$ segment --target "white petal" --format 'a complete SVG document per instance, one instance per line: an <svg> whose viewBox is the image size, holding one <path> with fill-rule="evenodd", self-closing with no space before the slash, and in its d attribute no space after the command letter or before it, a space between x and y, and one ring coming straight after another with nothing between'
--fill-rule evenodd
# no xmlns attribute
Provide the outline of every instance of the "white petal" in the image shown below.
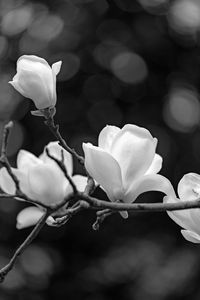
<svg viewBox="0 0 200 300"><path fill-rule="evenodd" d="M16 193L16 187L14 182L10 175L8 173L6 168L4 166L0 171L0 186L3 191L9 194L13 194L12 195ZM28 197L32 198L32 195L29 189L29 187L27 181L27 174L24 172L20 170L13 168L12 167L12 171L14 175L18 178L20 184L20 188L24 194L25 193Z"/></svg>
<svg viewBox="0 0 200 300"><path fill-rule="evenodd" d="M35 200L41 201L43 203L47 205L50 204L56 204L62 201L64 197L65 193L66 181L64 174L61 173L59 169L51 165L44 164L40 164L29 169L28 178L30 188Z"/></svg>
<svg viewBox="0 0 200 300"><path fill-rule="evenodd" d="M151 174L155 174L159 172L161 170L162 166L162 164L163 160L161 156L157 154L155 154L154 158L152 162L152 163L149 168L146 172L145 175Z"/></svg>
<svg viewBox="0 0 200 300"><path fill-rule="evenodd" d="M123 193L123 189L120 168L117 162L111 155L100 148L96 147L89 143L83 143L83 148L85 155L85 167L88 172L105 190L107 194L111 201L118 200L122 197Z"/></svg>
<svg viewBox="0 0 200 300"><path fill-rule="evenodd" d="M196 209L191 209L189 210L190 216L192 220L195 225L195 232L200 235L200 209L198 208L194 208Z"/></svg>
<svg viewBox="0 0 200 300"><path fill-rule="evenodd" d="M136 198L141 194L145 192L152 191L158 191L172 197L176 197L174 190L170 181L165 177L161 175L157 174L153 174L149 175L145 175L140 178L132 183L129 188L125 195L124 200L124 201L129 203L135 201Z"/></svg>
<svg viewBox="0 0 200 300"><path fill-rule="evenodd" d="M83 192L84 192L85 188L87 184L87 178L86 176L78 175L74 175L72 178L76 186L78 191Z"/></svg>
<svg viewBox="0 0 200 300"><path fill-rule="evenodd" d="M48 107L53 106L56 104L56 100L54 94L54 84L52 72L49 76L48 71L46 75L44 72L40 72L40 68L39 70L30 70L24 69L19 71L18 76L18 84L19 88L23 91L22 95L31 99L34 101L35 105L38 109L43 109Z"/></svg>
<svg viewBox="0 0 200 300"><path fill-rule="evenodd" d="M12 85L19 93L23 95L23 96L28 98L28 96L19 84L17 80L14 80L14 77L13 80L14 81L9 81L8 83Z"/></svg>
<svg viewBox="0 0 200 300"><path fill-rule="evenodd" d="M197 227L193 220L191 216L191 209L187 209L185 210L167 211L167 213L171 219L175 222L180 226L185 229L192 231L197 231ZM164 203L176 203L181 201L180 199L173 197L164 197L163 200Z"/></svg>
<svg viewBox="0 0 200 300"><path fill-rule="evenodd" d="M184 238L190 242L195 243L200 243L200 235L192 231L186 230L181 230L181 232Z"/></svg>
<svg viewBox="0 0 200 300"><path fill-rule="evenodd" d="M31 153L25 150L20 150L17 157L17 165L18 169L22 170L27 173L28 169L33 166L42 163L41 160Z"/></svg>
<svg viewBox="0 0 200 300"><path fill-rule="evenodd" d="M52 65L52 70L55 75L59 75L58 74L60 71L62 63L62 61L59 61L57 62Z"/></svg>
<svg viewBox="0 0 200 300"><path fill-rule="evenodd" d="M72 155L60 146L57 141L55 142L50 142L45 148L48 148L50 155L51 155L59 160L63 159L62 158L62 152L63 150L64 160L64 164L69 175L71 176L73 171L73 162ZM45 163L48 164L52 164L57 166L56 162L54 162L51 158L50 159L46 153L45 149L44 149L43 153L40 155L40 159Z"/></svg>
<svg viewBox="0 0 200 300"><path fill-rule="evenodd" d="M134 180L138 177L145 174L145 173L150 166L152 162L155 155L155 151L157 140L152 137L149 131L143 128L133 125L125 125L120 132L116 135L112 145L111 152L113 156L118 162L120 166L122 173L123 184L127 187Z"/></svg>
<svg viewBox="0 0 200 300"><path fill-rule="evenodd" d="M56 90L55 84L56 84L52 70L47 61L39 57L32 55L23 55L18 59L17 64L17 74L13 77L13 81L9 81L17 91L18 91L25 97L32 99L38 109L43 109L56 104L56 93L55 88Z"/></svg>
<svg viewBox="0 0 200 300"><path fill-rule="evenodd" d="M34 206L32 207L28 207L22 210L17 216L17 223L16 225L17 229L20 229L35 225L41 218L45 212L40 209Z"/></svg>
<svg viewBox="0 0 200 300"><path fill-rule="evenodd" d="M200 197L200 175L199 175L195 173L189 173L185 175L184 175L180 181L178 185L178 192L179 196L182 201L187 201L194 200Z"/></svg>
<svg viewBox="0 0 200 300"><path fill-rule="evenodd" d="M6 193L11 194L15 194L16 190L16 188L14 183L12 179L8 173L6 168L4 167L0 169L0 188Z"/></svg>
<svg viewBox="0 0 200 300"><path fill-rule="evenodd" d="M114 139L118 132L120 132L120 128L119 128L115 126L110 126L108 125L102 129L99 135L98 140L98 146L104 150L108 152L109 152L112 145Z"/></svg>
<svg viewBox="0 0 200 300"><path fill-rule="evenodd" d="M30 69L35 68L35 66L39 66L36 64L39 63L40 69L42 65L42 67L50 69L50 67L47 61L44 59L40 57L33 55L22 55L17 61L17 70L18 72L21 68Z"/></svg>

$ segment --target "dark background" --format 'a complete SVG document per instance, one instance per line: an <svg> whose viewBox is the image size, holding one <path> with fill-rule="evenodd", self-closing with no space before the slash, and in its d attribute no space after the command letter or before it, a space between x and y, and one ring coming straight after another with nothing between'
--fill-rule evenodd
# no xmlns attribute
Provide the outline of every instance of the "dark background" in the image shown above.
<svg viewBox="0 0 200 300"><path fill-rule="evenodd" d="M199 172L200 164L200 134L199 130L200 112L199 92L200 74L200 50L199 46L200 14L200 2L196 0L96 0L28 1L0 0L0 129L6 121L12 119L15 123L9 145L9 159L14 166L18 149L23 148L39 156L45 145L54 138L45 126L42 119L31 115L29 110L35 110L32 102L22 97L8 83L15 73L16 61L21 54L33 54L43 57L51 64L59 60L63 61L62 69L58 76L57 89L58 98L56 119L67 142L82 154L81 144L84 140L96 144L99 131L107 124L119 126L130 123L148 128L159 141L157 152L165 159L161 173L171 180L175 189L182 176L188 172ZM164 213L132 213L128 220L124 220L117 214L112 216L105 221L98 232L91 230L96 214L89 212L85 212L71 219L69 223L58 229L45 226L40 235L20 258L14 269L0 287L0 300L49 300L53 299L94 300L137 300L200 299L200 246L185 241L180 233L180 228ZM0 201L0 265L4 266L18 245L25 239L30 229L18 231L15 227L17 213L24 207L23 203L7 199ZM138 200L146 202L162 201L163 194L151 192L141 196ZM81 167L75 162L75 173L82 173ZM97 196L106 198L103 194L97 192Z"/></svg>

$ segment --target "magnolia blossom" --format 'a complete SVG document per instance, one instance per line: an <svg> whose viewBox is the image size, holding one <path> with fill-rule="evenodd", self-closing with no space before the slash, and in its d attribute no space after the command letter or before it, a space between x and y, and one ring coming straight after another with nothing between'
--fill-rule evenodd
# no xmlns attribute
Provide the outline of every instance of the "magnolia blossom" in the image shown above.
<svg viewBox="0 0 200 300"><path fill-rule="evenodd" d="M55 106L57 98L56 93L56 76L60 71L61 65L61 61L54 63L51 68L46 60L37 56L31 55L23 55L18 59L17 64L17 74L13 78L13 80L9 82L15 89L25 97L33 100L35 105L39 110Z"/></svg>
<svg viewBox="0 0 200 300"><path fill-rule="evenodd" d="M83 148L85 155L85 167L90 175L98 182L105 191L110 200L113 201L121 200L127 203L133 202L140 194L149 191L160 191L168 195L174 195L174 191L172 186L168 179L162 176L157 174L160 170L162 166L162 159L160 155L156 154L157 139L152 137L152 136L148 130L135 125L127 124L121 129L115 126L107 126L100 132L98 140L98 147L94 146L90 143L83 143ZM124 212L123 217L127 216Z"/></svg>
<svg viewBox="0 0 200 300"><path fill-rule="evenodd" d="M59 204L68 194L72 192L72 187L55 161L48 157L45 150L39 157L39 158L29 152L24 150L20 150L17 159L17 168L12 168L12 172L17 176L22 192L26 194L30 199L38 201L46 205ZM42 206L32 206L26 208L19 213L17 217L17 228L19 229L36 224L44 213ZM64 156L64 163L68 173L71 177L73 169L73 163L71 154L66 151L56 142L50 142L47 146L49 153L57 159L61 159L62 151ZM0 171L0 186L3 191L11 195L15 194L16 190L15 184L4 166ZM72 178L77 187L81 191L83 191L87 183L87 178L80 175L74 175ZM54 221L53 217L51 215L47 220L47 224L52 225Z"/></svg>
<svg viewBox="0 0 200 300"><path fill-rule="evenodd" d="M168 211L168 215L180 226L185 229L180 231L184 238L189 241L195 243L200 243L200 209L196 208L194 209L181 210L173 211ZM200 175L193 173L189 173L184 175L180 181L178 185L178 192L179 198L175 197L170 197L168 196L164 197L164 202L173 203L177 203L181 201L188 201L195 200L200 198Z"/></svg>

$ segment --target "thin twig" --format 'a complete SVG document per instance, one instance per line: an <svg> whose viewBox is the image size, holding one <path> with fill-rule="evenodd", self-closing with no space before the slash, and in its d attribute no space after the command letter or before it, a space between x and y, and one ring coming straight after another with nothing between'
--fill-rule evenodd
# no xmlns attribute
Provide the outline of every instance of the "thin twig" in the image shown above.
<svg viewBox="0 0 200 300"><path fill-rule="evenodd" d="M11 121L7 123L4 127L2 140L1 155L2 156L4 156L5 157L7 153L5 152L7 152L8 138L11 130L13 126L13 122Z"/></svg>
<svg viewBox="0 0 200 300"><path fill-rule="evenodd" d="M53 134L57 139L62 147L70 153L83 165L84 165L84 158L78 154L75 150L68 146L66 142L61 135L59 129L59 125L55 125L54 119L53 116L49 116L44 122L48 127Z"/></svg>
<svg viewBox="0 0 200 300"><path fill-rule="evenodd" d="M100 226L103 222L105 219L106 218L114 213L114 212L109 209L103 209L105 210L101 210L97 212L97 215L96 220L93 224L92 226L93 230L97 230L95 231L99 230Z"/></svg>
<svg viewBox="0 0 200 300"><path fill-rule="evenodd" d="M19 181L18 179L12 171L11 167L9 163L6 154L7 156L7 148L9 135L13 126L13 122L11 121L4 126L2 141L1 154L0 161L1 165L5 167L7 170L9 174L13 180L15 184L16 188L16 193L19 193L20 191Z"/></svg>
<svg viewBox="0 0 200 300"><path fill-rule="evenodd" d="M59 227L60 226L64 225L71 217L83 210L88 209L89 209L90 205L86 202L82 200L81 200L77 202L73 205L73 206L66 210L65 216L61 217L56 219L55 224L55 226Z"/></svg>
<svg viewBox="0 0 200 300"><path fill-rule="evenodd" d="M28 246L38 234L44 225L50 213L48 212L50 211L46 211L46 212L39 221L31 232L25 240L19 247L15 252L14 254L7 265L3 267L0 271L0 282L3 282L6 276L12 269L17 259L21 254Z"/></svg>
<svg viewBox="0 0 200 300"><path fill-rule="evenodd" d="M93 193L95 190L97 186L95 184L94 179L90 176L88 175L87 185L86 186L84 192L85 195L89 195Z"/></svg>
<svg viewBox="0 0 200 300"><path fill-rule="evenodd" d="M61 151L62 158L60 159L62 160L60 160L55 157L51 155L48 148L45 149L48 157L55 161L60 168L61 169L72 188L73 189L73 193L76 195L77 194L77 190L76 186L71 177L68 173L64 163L63 151Z"/></svg>

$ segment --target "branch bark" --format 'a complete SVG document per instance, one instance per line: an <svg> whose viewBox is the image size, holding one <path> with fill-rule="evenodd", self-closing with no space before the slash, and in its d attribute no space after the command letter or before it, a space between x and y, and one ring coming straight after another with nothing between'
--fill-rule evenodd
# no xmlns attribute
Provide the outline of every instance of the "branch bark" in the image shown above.
<svg viewBox="0 0 200 300"><path fill-rule="evenodd" d="M79 162L80 164L84 165L84 157L83 157L76 152L75 150L68 146L66 142L61 135L59 129L59 125L57 125L55 124L53 116L49 116L44 122L47 127L48 125L48 127L53 134L57 139L62 147L67 151L73 155Z"/></svg>
<svg viewBox="0 0 200 300"><path fill-rule="evenodd" d="M177 203L130 203L130 204L115 202L110 202L101 200L82 193L81 195L82 199L89 203L94 208L98 210L105 209L109 209L115 211L121 211L125 210L128 211L149 212L161 212L178 210L182 210L196 208L200 208L200 198L195 200L189 201L181 201Z"/></svg>
<svg viewBox="0 0 200 300"><path fill-rule="evenodd" d="M28 246L34 239L38 234L44 225L50 213L47 209L46 213L45 213L25 240L19 247L15 252L14 254L7 265L0 270L0 282L3 282L6 276L12 269L17 259L20 255Z"/></svg>

